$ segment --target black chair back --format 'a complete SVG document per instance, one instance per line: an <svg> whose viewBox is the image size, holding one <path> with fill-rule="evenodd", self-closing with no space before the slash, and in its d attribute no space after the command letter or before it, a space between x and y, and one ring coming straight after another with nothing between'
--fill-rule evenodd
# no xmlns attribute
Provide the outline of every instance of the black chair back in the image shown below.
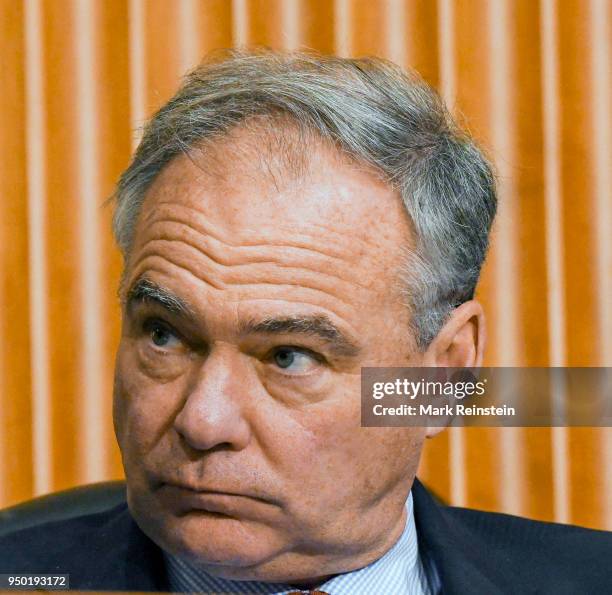
<svg viewBox="0 0 612 595"><path fill-rule="evenodd" d="M111 508L126 500L125 481L106 481L82 486L50 494L36 498L0 511L0 537L18 530L57 520L63 520L86 514L91 514Z"/></svg>

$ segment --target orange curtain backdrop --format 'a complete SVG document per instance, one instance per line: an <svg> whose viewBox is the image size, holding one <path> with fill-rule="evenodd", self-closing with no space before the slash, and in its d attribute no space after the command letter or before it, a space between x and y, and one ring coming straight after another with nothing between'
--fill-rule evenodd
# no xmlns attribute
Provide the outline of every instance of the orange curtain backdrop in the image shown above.
<svg viewBox="0 0 612 595"><path fill-rule="evenodd" d="M612 366L612 43L612 4L607 0L56 0L0 0L0 506L85 482L122 477L120 457L113 438L111 412L113 358L119 335L119 311L115 294L121 263L110 234L110 208L102 206L137 141L137 129L174 91L182 74L213 48L259 43L276 48L307 47L348 56L374 54L418 70L443 96L496 162L500 183L501 208L479 293L488 314L488 365L553 366ZM451 503L612 530L612 434L610 429L459 429L444 433L427 444L419 476Z"/></svg>

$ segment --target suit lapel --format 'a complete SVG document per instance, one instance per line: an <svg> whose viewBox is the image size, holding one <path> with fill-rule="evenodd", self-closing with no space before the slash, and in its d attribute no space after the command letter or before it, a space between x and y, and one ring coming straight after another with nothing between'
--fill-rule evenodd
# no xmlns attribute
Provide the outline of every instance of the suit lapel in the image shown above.
<svg viewBox="0 0 612 595"><path fill-rule="evenodd" d="M497 593L506 592L509 585L517 586L511 568L507 560L493 552L479 541L479 537L468 529L444 507L438 504L416 478L412 489L420 555L431 560L434 564L442 585L442 593L450 595L462 595L466 593L493 595Z"/></svg>
<svg viewBox="0 0 612 595"><path fill-rule="evenodd" d="M125 503L118 507L118 514L106 525L92 537L99 544L95 544L95 551L99 552L98 558L92 561L86 581L82 588L100 590L161 591L168 591L168 586L163 556L160 548L143 533L132 518Z"/></svg>

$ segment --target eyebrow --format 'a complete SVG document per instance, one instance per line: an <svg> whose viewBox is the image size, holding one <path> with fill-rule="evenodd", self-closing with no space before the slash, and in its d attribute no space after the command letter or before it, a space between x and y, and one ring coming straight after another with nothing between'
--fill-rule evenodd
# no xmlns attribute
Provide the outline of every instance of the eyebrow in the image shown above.
<svg viewBox="0 0 612 595"><path fill-rule="evenodd" d="M253 334L266 334L270 335L293 334L316 337L325 342L335 354L347 357L355 357L361 352L361 348L336 326L327 315L319 314L315 315L306 315L275 317L264 318L263 320L249 320L240 324L239 331L240 335ZM169 312L190 319L195 319L194 311L188 303L165 288L146 278L139 278L127 292L125 302L128 309L139 303L155 303Z"/></svg>
<svg viewBox="0 0 612 595"><path fill-rule="evenodd" d="M193 318L193 310L186 301L180 298L170 291L146 278L139 278L132 286L127 293L125 302L128 309L139 303L149 303L153 302L173 314L189 318Z"/></svg>
<svg viewBox="0 0 612 595"><path fill-rule="evenodd" d="M274 335L279 334L294 334L317 337L329 345L332 351L342 356L354 357L361 351L360 347L343 333L327 316L318 314L319 315L272 317L257 321L252 320L242 324L240 328L241 334L257 333Z"/></svg>

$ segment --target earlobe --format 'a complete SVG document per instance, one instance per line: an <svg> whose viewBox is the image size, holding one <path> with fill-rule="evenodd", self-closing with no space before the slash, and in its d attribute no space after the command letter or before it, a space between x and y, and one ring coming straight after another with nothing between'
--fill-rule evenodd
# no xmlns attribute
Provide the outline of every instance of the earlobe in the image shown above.
<svg viewBox="0 0 612 595"><path fill-rule="evenodd" d="M428 426L426 429L425 435L426 439L429 439L434 437L440 433L441 431L445 430L447 426L443 426L439 425L441 426Z"/></svg>
<svg viewBox="0 0 612 595"><path fill-rule="evenodd" d="M484 312L480 303L474 300L470 300L457 307L451 314L448 320L425 352L423 360L425 365L439 367L481 367L486 335Z"/></svg>

